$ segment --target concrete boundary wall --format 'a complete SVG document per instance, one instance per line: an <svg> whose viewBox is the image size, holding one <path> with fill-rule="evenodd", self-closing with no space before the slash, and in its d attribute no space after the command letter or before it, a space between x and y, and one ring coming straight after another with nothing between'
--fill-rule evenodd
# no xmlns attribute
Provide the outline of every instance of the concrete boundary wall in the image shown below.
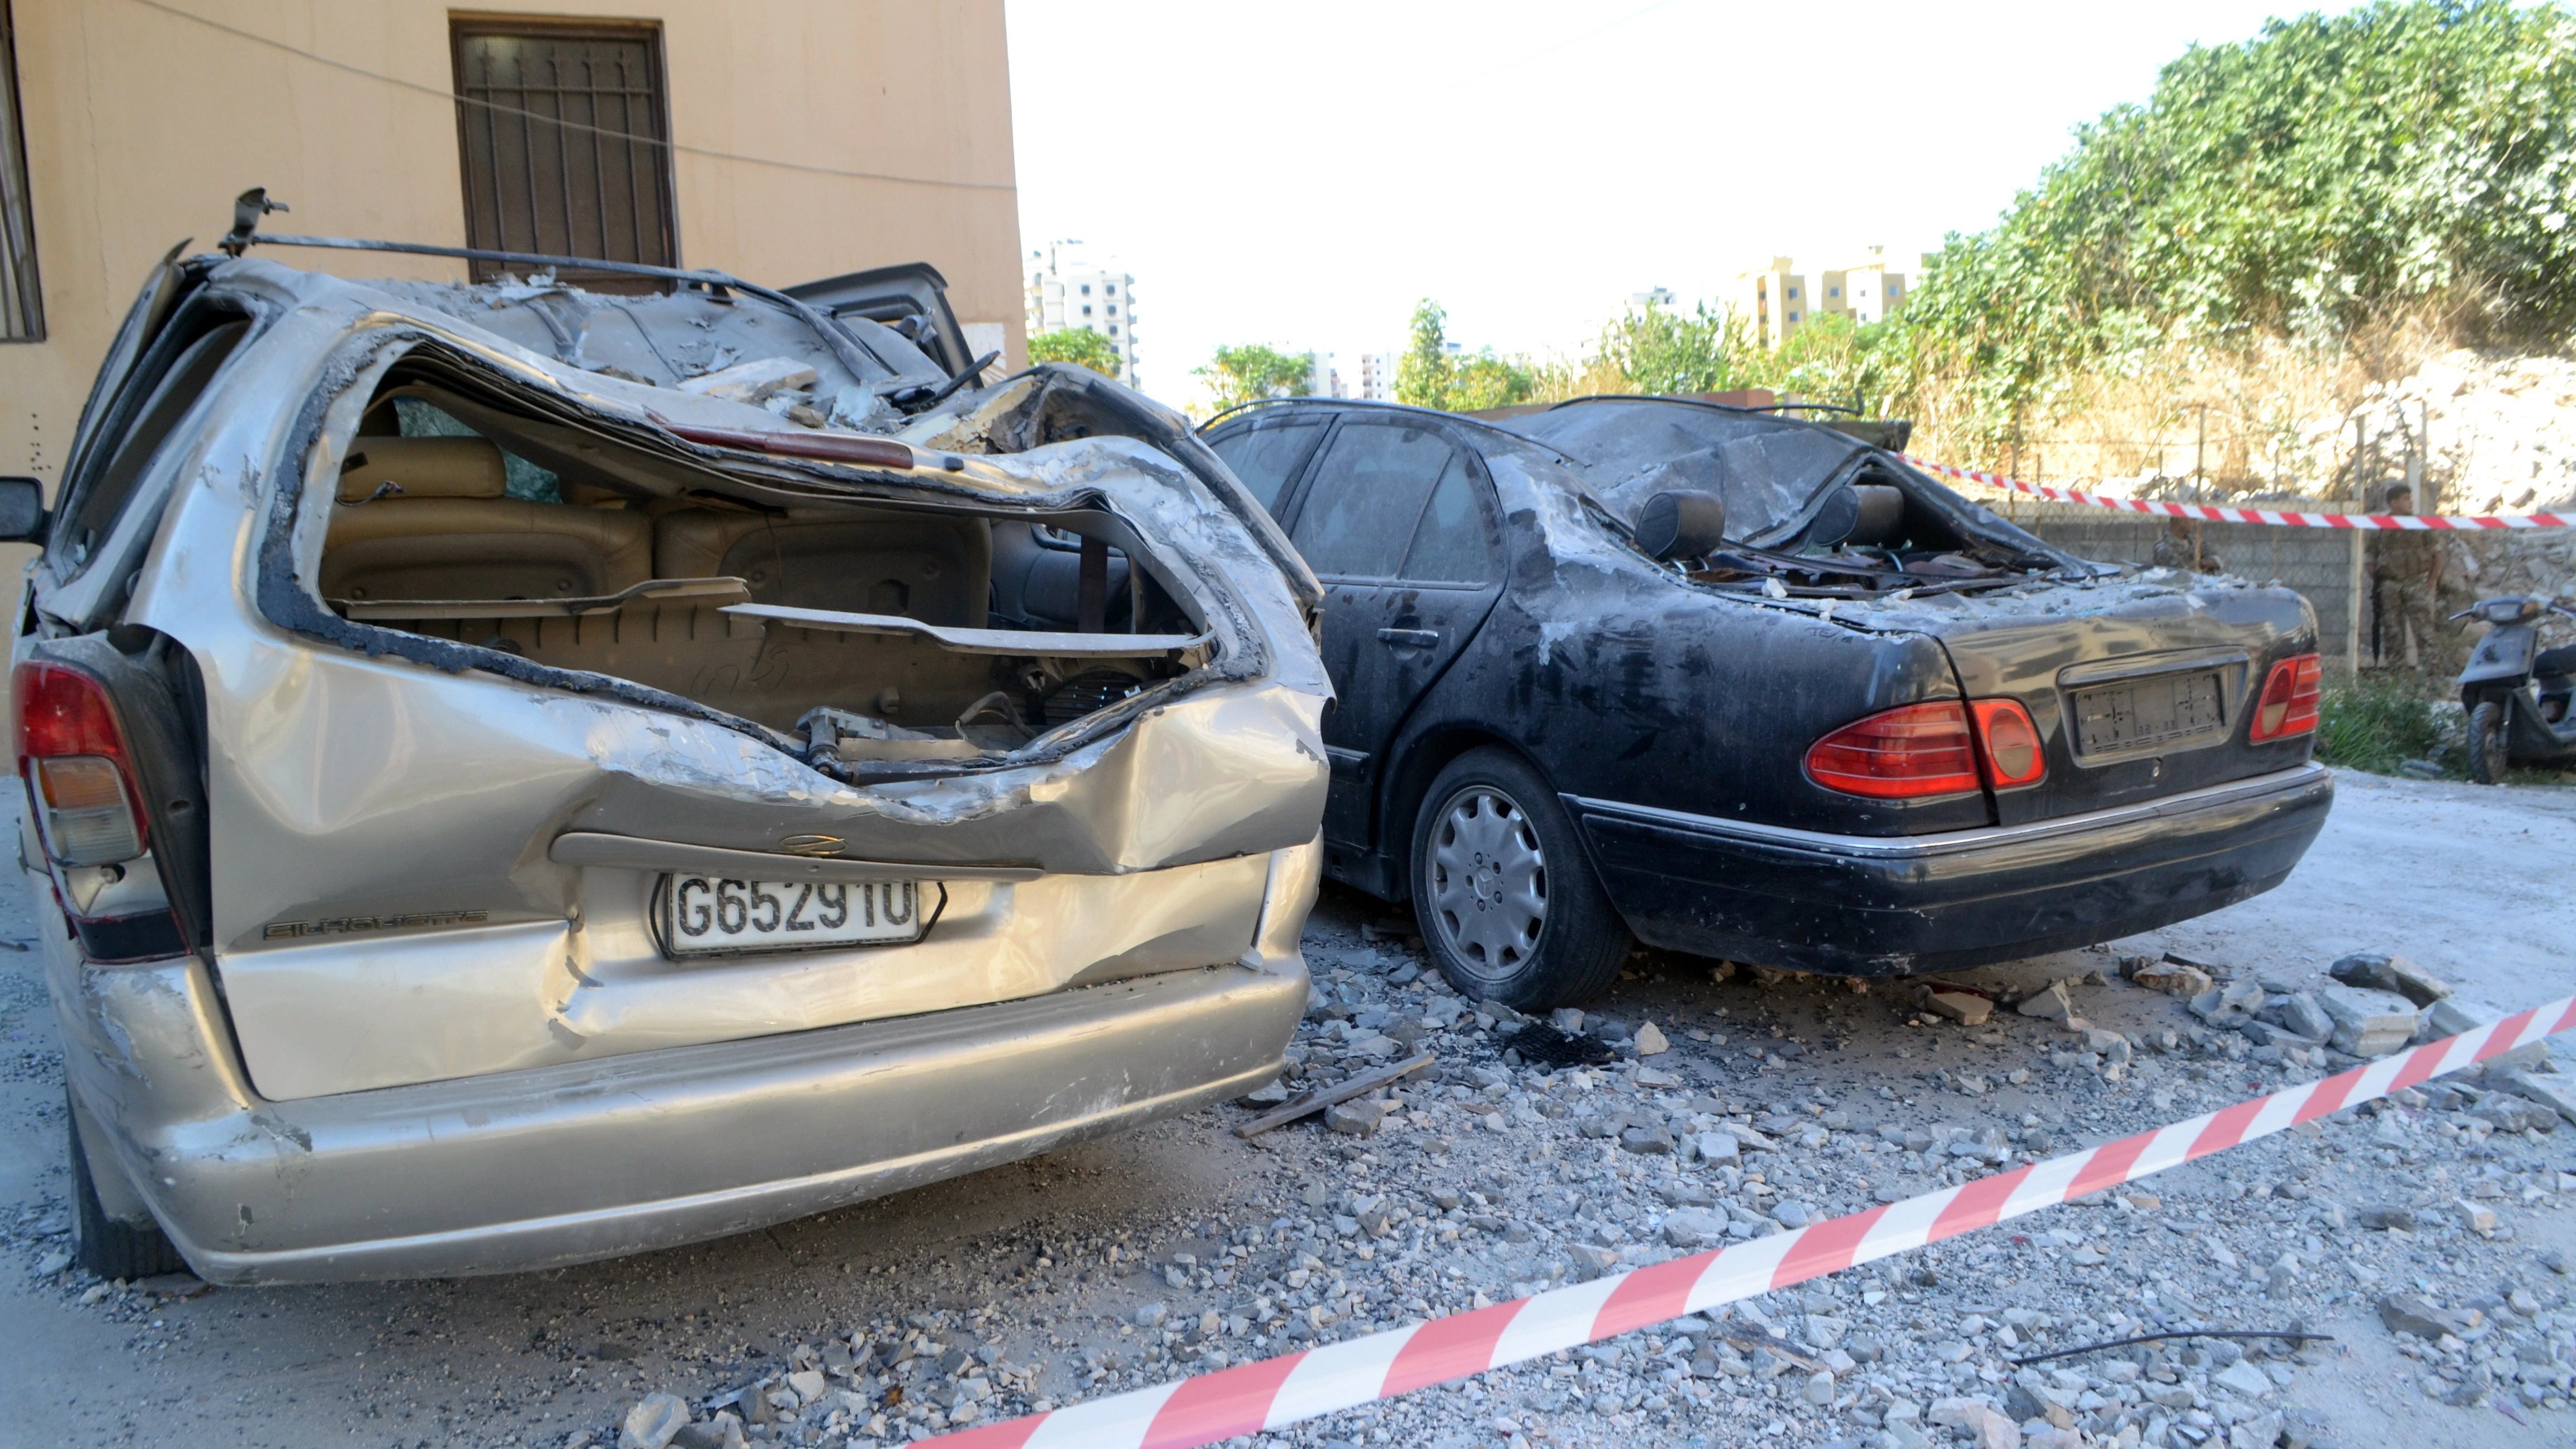
<svg viewBox="0 0 2576 1449"><path fill-rule="evenodd" d="M2230 573L2259 582L2278 582L2303 594L2316 614L2321 655L2329 678L2350 681L2359 661L2367 613L2361 580L2365 535L2348 531L2210 522L2201 524L2203 545ZM2015 522L2054 545L2088 559L2151 566L2156 541L2165 534L2168 520L2158 517L2116 513L2080 505L2030 501L2009 510Z"/></svg>

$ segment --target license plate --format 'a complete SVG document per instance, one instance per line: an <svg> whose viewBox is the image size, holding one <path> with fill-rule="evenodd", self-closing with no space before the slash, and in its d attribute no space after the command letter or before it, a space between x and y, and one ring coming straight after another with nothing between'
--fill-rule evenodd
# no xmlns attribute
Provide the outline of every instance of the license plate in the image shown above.
<svg viewBox="0 0 2576 1449"><path fill-rule="evenodd" d="M2212 671L2171 674L2078 691L2073 696L2077 741L2083 754L2100 754L2154 748L2217 733L2224 729L2219 674Z"/></svg>
<svg viewBox="0 0 2576 1449"><path fill-rule="evenodd" d="M936 884L911 880L781 883L674 873L664 879L664 941L673 956L788 950L828 946L895 944L918 941L924 929L922 899L925 889L936 895Z"/></svg>

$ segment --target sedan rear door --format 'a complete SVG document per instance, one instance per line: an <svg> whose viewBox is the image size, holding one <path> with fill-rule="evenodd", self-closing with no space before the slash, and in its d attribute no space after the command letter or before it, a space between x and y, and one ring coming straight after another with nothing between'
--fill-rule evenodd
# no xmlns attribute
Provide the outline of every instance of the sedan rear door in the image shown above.
<svg viewBox="0 0 2576 1449"><path fill-rule="evenodd" d="M1323 655L1338 697L1322 730L1332 769L1323 833L1334 844L1371 849L1374 801L1386 747L1414 705L1461 653L1498 598L1502 582L1497 511L1479 460L1422 419L1400 415L1346 417L1326 444L1294 506L1290 537L1327 589Z"/></svg>

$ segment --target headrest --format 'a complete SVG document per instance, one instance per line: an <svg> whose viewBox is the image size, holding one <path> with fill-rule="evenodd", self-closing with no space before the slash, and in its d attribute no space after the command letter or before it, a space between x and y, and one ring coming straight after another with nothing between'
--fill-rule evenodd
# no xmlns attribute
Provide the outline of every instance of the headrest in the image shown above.
<svg viewBox="0 0 2576 1449"><path fill-rule="evenodd" d="M504 498L507 479L502 451L492 442L480 437L421 437L361 436L354 439L342 466L337 495L343 504L374 500L381 490L385 498ZM384 486L398 484L399 492Z"/></svg>

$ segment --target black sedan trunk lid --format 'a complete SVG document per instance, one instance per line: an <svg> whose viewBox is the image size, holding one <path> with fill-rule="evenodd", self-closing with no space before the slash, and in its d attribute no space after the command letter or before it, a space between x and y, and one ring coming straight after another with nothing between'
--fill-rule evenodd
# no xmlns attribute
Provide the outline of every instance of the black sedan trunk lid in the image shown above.
<svg viewBox="0 0 2576 1449"><path fill-rule="evenodd" d="M2161 580L2151 577L2082 583L2040 582L1981 596L1940 595L1873 608L1873 623L1920 629L1941 641L1967 699L2012 698L2027 708L2045 743L2048 773L2034 786L1995 791L1996 823L2007 825L2123 805L2290 768L2307 759L2309 736L2258 745L2249 740L2248 717L2274 662L2316 649L2314 615L2295 592L2227 579Z"/></svg>

